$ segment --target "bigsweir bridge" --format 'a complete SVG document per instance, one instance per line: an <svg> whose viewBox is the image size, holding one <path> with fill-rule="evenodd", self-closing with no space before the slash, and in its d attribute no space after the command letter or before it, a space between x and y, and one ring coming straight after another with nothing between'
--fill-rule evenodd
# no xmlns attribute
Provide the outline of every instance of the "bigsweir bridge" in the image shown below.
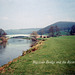
<svg viewBox="0 0 75 75"><path fill-rule="evenodd" d="M32 36L29 34L15 34L13 35L6 35L7 38L13 38L11 37L17 38L15 37L20 38L29 37L31 38L36 35L32 35ZM41 38L39 37L44 38L44 37L47 38L47 35L41 35L43 36L39 35L35 37L37 38Z"/></svg>
<svg viewBox="0 0 75 75"><path fill-rule="evenodd" d="M18 37L30 37L30 34L16 34L12 35L6 35L7 38Z"/></svg>

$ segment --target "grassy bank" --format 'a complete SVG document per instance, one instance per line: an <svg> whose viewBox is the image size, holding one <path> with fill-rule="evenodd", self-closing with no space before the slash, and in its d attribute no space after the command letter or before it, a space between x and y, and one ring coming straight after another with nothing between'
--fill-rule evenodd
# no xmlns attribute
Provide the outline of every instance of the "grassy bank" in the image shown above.
<svg viewBox="0 0 75 75"><path fill-rule="evenodd" d="M43 43L42 46L40 46L38 50L35 51L25 55L26 56L23 56L19 59L17 61L13 62L8 66L4 69L5 70L1 72L8 75L12 74L10 75L22 75L20 74L25 75L45 75L56 74L54 75L58 74L56 75L63 74L71 74L71 75L75 73L75 36L64 36L62 37L56 37L50 38Z"/></svg>

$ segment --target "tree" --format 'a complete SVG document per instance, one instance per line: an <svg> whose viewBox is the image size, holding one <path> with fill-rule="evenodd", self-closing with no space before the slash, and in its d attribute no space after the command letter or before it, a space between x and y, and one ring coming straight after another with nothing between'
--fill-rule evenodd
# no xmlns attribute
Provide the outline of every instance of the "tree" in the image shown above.
<svg viewBox="0 0 75 75"><path fill-rule="evenodd" d="M2 29L0 29L0 37L3 36L7 35L5 31Z"/></svg>
<svg viewBox="0 0 75 75"><path fill-rule="evenodd" d="M31 36L38 36L38 33L35 31L34 30L31 34Z"/></svg>
<svg viewBox="0 0 75 75"><path fill-rule="evenodd" d="M55 30L54 32L54 26L50 26L49 31L50 34L48 35L53 37L54 35Z"/></svg>
<svg viewBox="0 0 75 75"><path fill-rule="evenodd" d="M58 26L50 26L49 31L49 36L55 37L53 36L59 36L60 34L60 30Z"/></svg>
<svg viewBox="0 0 75 75"><path fill-rule="evenodd" d="M60 35L60 30L58 26L55 26L55 35L58 36Z"/></svg>
<svg viewBox="0 0 75 75"><path fill-rule="evenodd" d="M32 38L32 40L35 40L36 42L37 38L38 35L36 31L34 31L30 34Z"/></svg>
<svg viewBox="0 0 75 75"><path fill-rule="evenodd" d="M70 35L75 35L75 26L74 24L71 28Z"/></svg>

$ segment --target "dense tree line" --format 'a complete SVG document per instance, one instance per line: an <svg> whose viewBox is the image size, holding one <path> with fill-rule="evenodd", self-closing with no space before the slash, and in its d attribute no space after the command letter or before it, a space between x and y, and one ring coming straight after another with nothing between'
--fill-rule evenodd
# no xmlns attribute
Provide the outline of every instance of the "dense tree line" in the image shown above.
<svg viewBox="0 0 75 75"><path fill-rule="evenodd" d="M70 35L75 35L75 26L74 24L71 28Z"/></svg>

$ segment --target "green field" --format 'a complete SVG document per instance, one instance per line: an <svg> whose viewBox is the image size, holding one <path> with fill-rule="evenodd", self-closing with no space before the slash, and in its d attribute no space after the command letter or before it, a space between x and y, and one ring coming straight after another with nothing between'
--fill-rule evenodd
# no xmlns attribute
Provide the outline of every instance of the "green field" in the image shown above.
<svg viewBox="0 0 75 75"><path fill-rule="evenodd" d="M40 48L34 52L32 52L23 56L15 62L13 62L9 65L10 66L6 68L6 70L5 74L10 75L60 75L64 74L71 75L73 74L74 75L75 71L75 36L62 36L58 37L52 37L45 41L41 47L40 45Z"/></svg>

